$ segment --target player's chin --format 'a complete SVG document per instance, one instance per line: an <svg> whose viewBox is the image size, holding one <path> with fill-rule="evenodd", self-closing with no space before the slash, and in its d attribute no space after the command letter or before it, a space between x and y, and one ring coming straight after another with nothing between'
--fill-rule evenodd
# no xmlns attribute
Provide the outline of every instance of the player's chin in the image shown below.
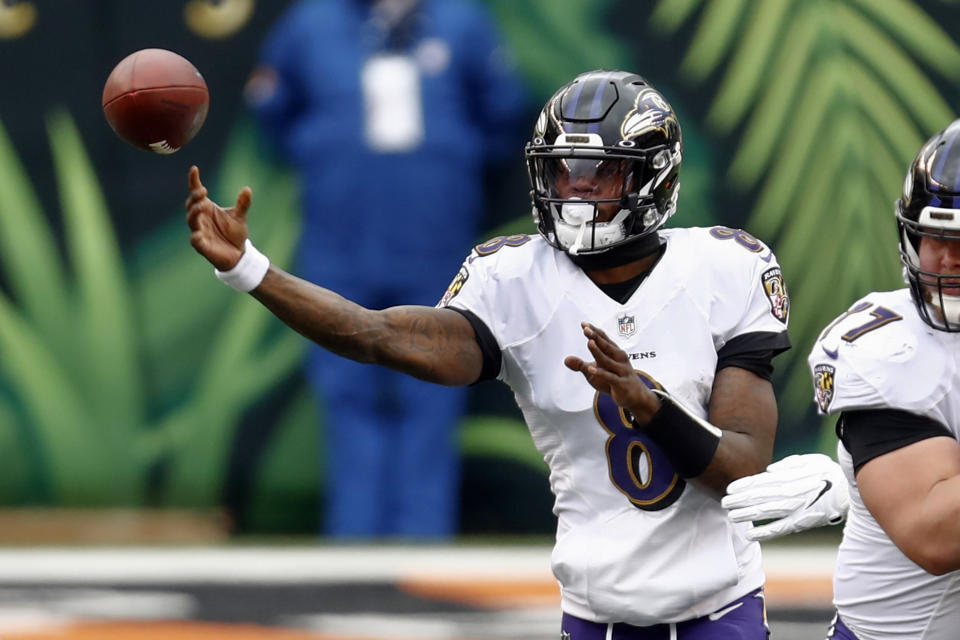
<svg viewBox="0 0 960 640"><path fill-rule="evenodd" d="M927 302L932 303L936 301L941 294L947 296L960 296L960 278L945 278L938 281L931 278L925 278L921 276L919 281L922 287L924 296Z"/></svg>
<svg viewBox="0 0 960 640"><path fill-rule="evenodd" d="M927 295L930 297L931 301L936 301L940 294L947 296L960 297L960 280L954 279L940 281L939 286L935 285L927 285Z"/></svg>

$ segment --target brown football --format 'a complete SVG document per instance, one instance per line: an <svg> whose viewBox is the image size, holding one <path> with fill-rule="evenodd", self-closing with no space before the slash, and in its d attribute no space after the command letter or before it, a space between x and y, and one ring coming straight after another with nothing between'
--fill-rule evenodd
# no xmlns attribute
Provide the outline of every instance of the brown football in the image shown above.
<svg viewBox="0 0 960 640"><path fill-rule="evenodd" d="M105 117L113 130L124 140L139 148L161 154L172 154L193 138L202 126L209 108L209 93L205 80L193 64L180 55L164 49L142 49L131 54L119 62L107 78L102 95L102 105Z"/></svg>

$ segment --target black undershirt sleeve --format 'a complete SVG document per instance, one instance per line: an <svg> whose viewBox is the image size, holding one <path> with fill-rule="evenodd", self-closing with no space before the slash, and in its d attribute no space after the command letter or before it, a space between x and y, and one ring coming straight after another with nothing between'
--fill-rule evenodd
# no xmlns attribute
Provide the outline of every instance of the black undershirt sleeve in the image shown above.
<svg viewBox="0 0 960 640"><path fill-rule="evenodd" d="M483 357L482 371L479 377L472 385L487 380L497 379L502 365L502 356L500 348L495 338L489 328L480 318L470 311L454 307L445 307L460 314L466 318L474 329L476 340L481 350Z"/></svg>
<svg viewBox="0 0 960 640"><path fill-rule="evenodd" d="M942 436L953 437L945 426L930 418L901 410L891 409L868 409L842 412L836 426L836 433L852 456L855 473L867 462L882 455L929 438Z"/></svg>
<svg viewBox="0 0 960 640"><path fill-rule="evenodd" d="M791 346L787 332L755 332L738 335L722 347L718 353L717 371L728 366L735 366L750 371L758 376L767 380L771 380L773 371L772 359L777 355L789 349Z"/></svg>

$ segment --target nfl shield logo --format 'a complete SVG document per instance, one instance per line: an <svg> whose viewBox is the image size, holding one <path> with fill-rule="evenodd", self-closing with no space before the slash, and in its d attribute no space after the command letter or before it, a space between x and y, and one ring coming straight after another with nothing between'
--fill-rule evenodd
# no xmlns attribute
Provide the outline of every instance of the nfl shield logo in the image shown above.
<svg viewBox="0 0 960 640"><path fill-rule="evenodd" d="M618 318L618 334L624 337L631 337L636 331L635 317L632 315L623 315Z"/></svg>

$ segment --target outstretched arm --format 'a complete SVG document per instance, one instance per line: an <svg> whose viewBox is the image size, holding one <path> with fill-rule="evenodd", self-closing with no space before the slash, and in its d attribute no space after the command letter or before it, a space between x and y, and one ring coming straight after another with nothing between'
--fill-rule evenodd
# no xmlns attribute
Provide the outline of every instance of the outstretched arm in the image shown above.
<svg viewBox="0 0 960 640"><path fill-rule="evenodd" d="M469 321L454 310L417 306L399 306L380 311L366 309L331 291L305 281L271 265L262 281L250 293L288 326L332 352L357 361L382 365L428 381L448 385L463 385L476 382L482 371L482 354ZM253 194L248 186L241 190L234 207L224 208L209 199L207 190L202 184L197 167L191 167L189 174L190 194L186 206L192 246L221 272L231 270L241 258L248 235L246 217Z"/></svg>
<svg viewBox="0 0 960 640"><path fill-rule="evenodd" d="M637 375L627 355L601 329L583 322L583 332L588 341L588 348L596 360L588 363L575 356L565 358L566 367L583 374L586 380L598 391L609 394L616 403L632 414L636 427L647 432L661 447L681 474L722 495L728 483L743 476L762 471L770 461L777 418L776 404L770 383L748 371L735 367L724 367L715 377L709 410L709 425L692 416L677 405L664 407L669 401L668 394L651 391Z"/></svg>

